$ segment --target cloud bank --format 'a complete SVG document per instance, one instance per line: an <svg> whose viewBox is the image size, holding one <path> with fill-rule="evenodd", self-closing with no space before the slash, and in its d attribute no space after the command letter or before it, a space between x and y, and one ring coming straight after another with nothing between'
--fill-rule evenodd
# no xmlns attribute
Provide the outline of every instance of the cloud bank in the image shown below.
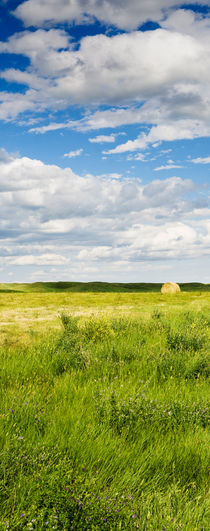
<svg viewBox="0 0 210 531"><path fill-rule="evenodd" d="M1 242L1 267L29 265L44 265L77 267L83 263L85 267L92 267L94 263L97 272L107 264L119 268L140 263L157 263L182 258L191 259L209 254L210 244L210 223L207 199L202 199L202 190L197 189L192 180L173 177L162 180L157 179L145 185L139 180L117 178L111 175L79 177L69 168L63 169L56 165L47 165L38 160L10 155L2 149L0 158L1 176L0 200L1 216L0 226Z"/></svg>

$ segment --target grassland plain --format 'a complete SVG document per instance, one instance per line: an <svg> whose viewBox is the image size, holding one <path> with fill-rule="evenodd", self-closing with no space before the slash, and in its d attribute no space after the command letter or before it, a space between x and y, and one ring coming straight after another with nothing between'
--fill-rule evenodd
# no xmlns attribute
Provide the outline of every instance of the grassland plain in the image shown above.
<svg viewBox="0 0 210 531"><path fill-rule="evenodd" d="M46 529L109 530L209 530L210 520L208 497L209 401L210 293L202 289L168 296L153 292L74 292L25 289L1 285L0 302L1 335L0 362L1 394L0 410L0 530Z"/></svg>

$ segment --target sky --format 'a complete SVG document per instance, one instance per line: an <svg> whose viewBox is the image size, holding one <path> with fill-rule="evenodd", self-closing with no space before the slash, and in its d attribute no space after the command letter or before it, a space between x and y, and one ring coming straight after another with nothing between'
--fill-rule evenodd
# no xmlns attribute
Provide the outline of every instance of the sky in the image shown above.
<svg viewBox="0 0 210 531"><path fill-rule="evenodd" d="M200 2L168 0L0 0L0 282L73 281L146 282L210 282L210 0Z"/></svg>

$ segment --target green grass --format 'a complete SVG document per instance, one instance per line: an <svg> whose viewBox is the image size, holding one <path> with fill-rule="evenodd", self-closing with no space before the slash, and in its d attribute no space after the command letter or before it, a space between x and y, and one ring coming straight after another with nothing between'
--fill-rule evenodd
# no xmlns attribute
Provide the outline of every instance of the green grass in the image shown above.
<svg viewBox="0 0 210 531"><path fill-rule="evenodd" d="M10 318L12 324L3 326L0 359L1 398L0 425L0 530L45 529L106 530L208 530L210 526L208 498L209 398L209 366L210 336L209 293L193 292L166 297L160 294L80 293L2 294L0 301L1 316ZM21 314L26 315L29 311L38 312L28 333L29 322L24 319L21 328L17 321ZM57 308L59 315L49 329L50 315ZM46 313L39 329L35 321Z"/></svg>

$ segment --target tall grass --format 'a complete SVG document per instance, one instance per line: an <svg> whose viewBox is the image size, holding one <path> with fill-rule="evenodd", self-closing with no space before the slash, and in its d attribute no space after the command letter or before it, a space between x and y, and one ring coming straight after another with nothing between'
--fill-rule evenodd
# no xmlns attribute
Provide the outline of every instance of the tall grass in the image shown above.
<svg viewBox="0 0 210 531"><path fill-rule="evenodd" d="M208 433L209 411L208 393L210 322L208 312L170 311L162 313L158 308L149 318L94 316L80 318L65 314L61 315L62 329L28 345L4 345L0 351L1 404L0 427L0 529L20 530L25 529L125 530L129 529L152 530L208 530L210 524L208 509Z"/></svg>

